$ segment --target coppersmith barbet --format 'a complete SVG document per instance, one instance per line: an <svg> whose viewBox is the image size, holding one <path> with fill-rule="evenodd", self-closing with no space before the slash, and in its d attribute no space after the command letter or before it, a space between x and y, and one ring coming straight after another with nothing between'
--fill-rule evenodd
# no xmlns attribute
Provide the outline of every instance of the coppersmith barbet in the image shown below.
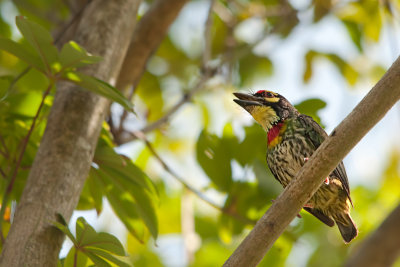
<svg viewBox="0 0 400 267"><path fill-rule="evenodd" d="M253 94L233 93L238 99L233 100L250 113L255 120L264 128L267 133L267 163L274 177L285 187L288 185L308 159L319 146L327 137L326 132L311 117L299 113L295 107L284 97L277 93L265 90L261 90ZM331 227L336 223L342 236L344 241L347 243L357 236L358 231L350 215L350 209L353 204L350 195L349 184L343 162L340 163L321 185L306 205L304 209L316 217L325 224Z"/></svg>

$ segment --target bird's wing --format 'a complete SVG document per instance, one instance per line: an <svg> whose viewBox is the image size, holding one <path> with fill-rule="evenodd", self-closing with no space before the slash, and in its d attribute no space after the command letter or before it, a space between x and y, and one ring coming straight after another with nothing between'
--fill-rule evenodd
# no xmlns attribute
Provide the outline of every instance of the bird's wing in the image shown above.
<svg viewBox="0 0 400 267"><path fill-rule="evenodd" d="M331 227L335 226L334 225L334 221L330 218L321 212L320 210L312 208L307 207L303 207L304 211L305 210L316 217L317 218L322 222L327 225Z"/></svg>
<svg viewBox="0 0 400 267"><path fill-rule="evenodd" d="M320 146L320 145L328 136L318 123L313 120L312 117L303 114L299 115L300 121L303 125L306 131L305 133L316 149ZM332 174L340 180L345 191L351 203L352 203L350 195L350 191L349 184L346 172L344 166L343 162L340 162L338 166L333 170Z"/></svg>

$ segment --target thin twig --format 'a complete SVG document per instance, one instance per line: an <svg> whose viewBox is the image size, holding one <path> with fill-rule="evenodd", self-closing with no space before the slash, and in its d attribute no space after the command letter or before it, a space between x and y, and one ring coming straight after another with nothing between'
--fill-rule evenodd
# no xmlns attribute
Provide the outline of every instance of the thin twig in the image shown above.
<svg viewBox="0 0 400 267"><path fill-rule="evenodd" d="M158 128L164 124L169 121L170 117L177 111L179 110L181 106L190 101L195 94L205 88L204 86L207 81L210 78L207 74L203 75L193 89L183 95L180 101L179 101L159 119L156 121L146 126L139 131L145 133L150 132Z"/></svg>
<svg viewBox="0 0 400 267"><path fill-rule="evenodd" d="M5 151L4 151L6 154L8 158L10 154L6 144L5 140L1 134L0 137L0 141Z"/></svg>
<svg viewBox="0 0 400 267"><path fill-rule="evenodd" d="M19 155L13 172L11 176L10 181L7 187L3 197L2 204L0 211L0 229L2 229L2 225L4 213L7 206L8 200L17 176L27 145L30 137L34 129L36 122L37 118L38 118L43 106L44 106L45 99L50 92L52 88L54 83L52 82L51 82L45 92L42 98L41 102L35 115L33 119L32 123L28 132L24 139L22 141L21 150Z"/></svg>
<svg viewBox="0 0 400 267"><path fill-rule="evenodd" d="M3 178L6 179L7 177L6 173L0 168L0 173Z"/></svg>
<svg viewBox="0 0 400 267"><path fill-rule="evenodd" d="M245 224L250 224L255 225L256 221L250 219L242 216L236 213L228 208L221 207L206 197L203 192L195 188L190 185L176 173L169 166L160 156L147 138L144 133L140 132L135 132L136 137L144 142L149 150L152 154L166 171L173 177L182 184L185 188L189 190L199 197L202 200L221 212L230 216Z"/></svg>
<svg viewBox="0 0 400 267"><path fill-rule="evenodd" d="M7 158L8 157L7 153L3 151L0 149L0 154L3 155L4 158Z"/></svg>

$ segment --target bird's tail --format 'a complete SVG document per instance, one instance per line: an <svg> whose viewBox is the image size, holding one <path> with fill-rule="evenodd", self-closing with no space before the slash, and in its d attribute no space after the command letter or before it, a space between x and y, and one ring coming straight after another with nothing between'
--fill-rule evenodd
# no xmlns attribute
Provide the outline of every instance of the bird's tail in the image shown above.
<svg viewBox="0 0 400 267"><path fill-rule="evenodd" d="M336 218L334 218L337 225L345 243L348 243L358 235L358 231L356 226L349 213L342 213Z"/></svg>

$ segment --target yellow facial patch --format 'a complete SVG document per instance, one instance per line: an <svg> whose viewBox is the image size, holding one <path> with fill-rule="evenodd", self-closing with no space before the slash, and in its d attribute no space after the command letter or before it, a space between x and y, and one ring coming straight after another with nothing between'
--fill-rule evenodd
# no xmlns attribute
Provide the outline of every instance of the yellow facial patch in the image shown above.
<svg viewBox="0 0 400 267"><path fill-rule="evenodd" d="M279 97L271 97L273 98L269 97L265 97L265 100L268 102L275 103L279 101L280 100ZM278 94L271 92L272 94L276 96Z"/></svg>
<svg viewBox="0 0 400 267"><path fill-rule="evenodd" d="M279 118L276 113L271 107L267 106L254 106L254 107L250 112L254 119L267 131L271 128L273 123L279 120Z"/></svg>

